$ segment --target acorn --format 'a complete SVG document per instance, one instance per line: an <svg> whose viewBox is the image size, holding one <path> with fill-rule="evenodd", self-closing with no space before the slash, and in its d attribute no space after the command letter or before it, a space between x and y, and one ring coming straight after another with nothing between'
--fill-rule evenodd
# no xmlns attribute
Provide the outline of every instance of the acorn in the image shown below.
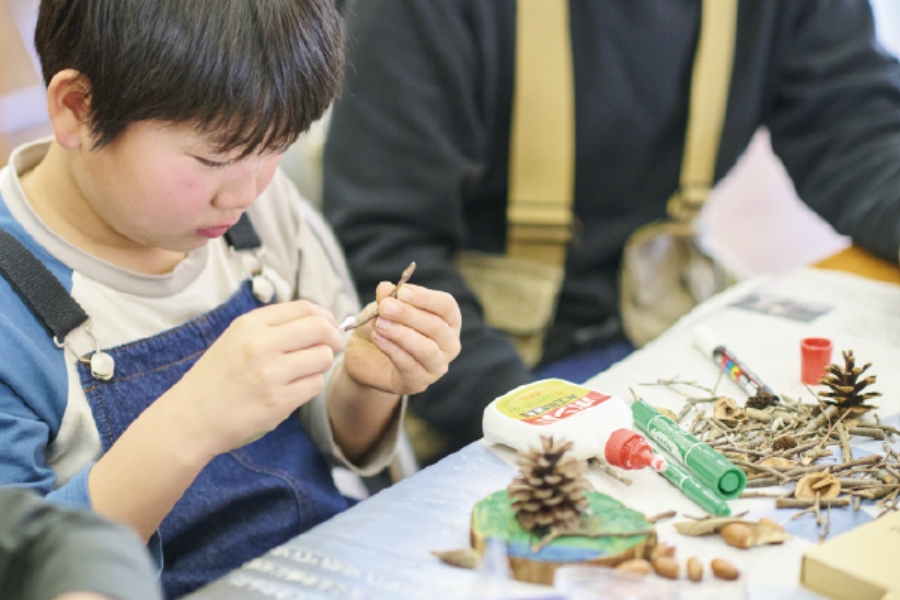
<svg viewBox="0 0 900 600"><path fill-rule="evenodd" d="M688 559L686 566L687 574L689 579L694 582L698 582L702 580L703 576L703 566L701 561L696 557L692 557Z"/></svg>
<svg viewBox="0 0 900 600"><path fill-rule="evenodd" d="M725 559L717 558L712 560L711 565L711 570L715 576L721 579L731 581L735 580L741 575L737 568Z"/></svg>

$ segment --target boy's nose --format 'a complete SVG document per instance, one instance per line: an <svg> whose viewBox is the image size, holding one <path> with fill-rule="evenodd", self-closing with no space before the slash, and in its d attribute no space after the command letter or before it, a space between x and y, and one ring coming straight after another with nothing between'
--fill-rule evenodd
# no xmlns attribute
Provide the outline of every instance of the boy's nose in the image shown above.
<svg viewBox="0 0 900 600"><path fill-rule="evenodd" d="M227 178L223 181L218 193L213 201L214 206L223 209L246 209L255 201L268 185L274 175L278 165L280 155L268 155L263 157L250 157L231 166Z"/></svg>
<svg viewBox="0 0 900 600"><path fill-rule="evenodd" d="M219 190L214 199L213 204L216 208L232 210L236 209L243 210L249 207L258 196L261 191L257 189L256 177L245 174L244 176L229 179Z"/></svg>

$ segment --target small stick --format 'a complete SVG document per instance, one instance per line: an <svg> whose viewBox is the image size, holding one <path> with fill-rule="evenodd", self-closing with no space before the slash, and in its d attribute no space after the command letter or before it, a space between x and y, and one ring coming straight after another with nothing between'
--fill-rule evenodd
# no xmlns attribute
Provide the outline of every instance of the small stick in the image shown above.
<svg viewBox="0 0 900 600"><path fill-rule="evenodd" d="M858 511L860 507L861 502L861 498L858 496L854 496L852 502L852 507L854 511Z"/></svg>
<svg viewBox="0 0 900 600"><path fill-rule="evenodd" d="M771 456L776 457L788 457L793 455L807 450L819 445L819 440L814 441L810 442L796 446L796 447L777 452L771 454Z"/></svg>
<svg viewBox="0 0 900 600"><path fill-rule="evenodd" d="M824 445L831 435L835 428L849 413L849 411L845 411L835 422L831 423L827 431L820 444L820 446ZM824 416L831 413L827 418L830 422L831 415L832 417L838 408L835 404L824 409L821 416ZM803 430L804 432L808 430L809 426ZM818 422L817 418L814 422Z"/></svg>
<svg viewBox="0 0 900 600"><path fill-rule="evenodd" d="M842 457L842 461L845 462L852 460L852 451L849 445L849 436L843 423L839 422L835 424L835 430L839 438Z"/></svg>
<svg viewBox="0 0 900 600"><path fill-rule="evenodd" d="M835 415L838 409L837 405L829 405L826 409L821 412L820 415L810 422L800 433L805 433L814 432L823 426L826 422L830 422L831 418ZM813 394L812 390L809 391Z"/></svg>
<svg viewBox="0 0 900 600"><path fill-rule="evenodd" d="M838 478L838 480L841 484L842 489L868 488L881 487L884 485L890 485L892 484L887 484L877 479L867 479L845 478Z"/></svg>
<svg viewBox="0 0 900 600"><path fill-rule="evenodd" d="M401 277L390 296L392 298L396 298L400 288L409 281L416 267L416 262L411 262L409 266L402 272ZM371 313L359 321L355 321L343 326L343 331L349 331L361 327L380 316L376 307Z"/></svg>
<svg viewBox="0 0 900 600"><path fill-rule="evenodd" d="M846 429L850 435L854 435L868 437L878 440L882 440L885 439L885 432L883 429L874 427L850 427Z"/></svg>
<svg viewBox="0 0 900 600"><path fill-rule="evenodd" d="M769 473L777 478L782 481L786 480L788 477L783 473L773 468L744 461L733 461L736 465L743 466L763 472Z"/></svg>
<svg viewBox="0 0 900 600"><path fill-rule="evenodd" d="M595 466L610 476L620 481L628 486L632 485L632 480L626 477L610 464L598 457L594 457L588 460L590 465Z"/></svg>
<svg viewBox="0 0 900 600"><path fill-rule="evenodd" d="M773 477L762 477L754 479L749 479L745 487L748 488L755 488L775 486L780 484L780 482L777 478Z"/></svg>
<svg viewBox="0 0 900 600"><path fill-rule="evenodd" d="M757 456L764 458L770 456L770 452L765 452L752 450L748 448L742 448L731 446L717 446L717 450L721 452L729 452L737 454L745 454Z"/></svg>
<svg viewBox="0 0 900 600"><path fill-rule="evenodd" d="M673 510L669 510L645 519L647 522L655 524L656 522L673 517L677 515L677 511Z"/></svg>
<svg viewBox="0 0 900 600"><path fill-rule="evenodd" d="M743 491L739 496L740 499L749 499L770 498L774 499L781 498L785 496L785 494L777 492L749 491Z"/></svg>
<svg viewBox="0 0 900 600"><path fill-rule="evenodd" d="M847 493L859 496L865 499L871 500L875 500L883 498L887 496L900 487L897 483L890 485L886 485L860 490L848 490Z"/></svg>
<svg viewBox="0 0 900 600"><path fill-rule="evenodd" d="M873 454L846 462L837 464L819 465L813 465L806 467L797 467L788 469L785 474L790 477L797 475L819 470L829 470L833 473L843 471L852 467L860 465L868 465L881 460L881 456Z"/></svg>
<svg viewBox="0 0 900 600"><path fill-rule="evenodd" d="M830 504L827 508L827 514L824 525L825 525L823 533L820 535L819 540L820 543L826 539L829 534L830 530L831 514L830 516L831 507Z"/></svg>
<svg viewBox="0 0 900 600"><path fill-rule="evenodd" d="M775 503L775 508L810 508L814 506L815 500L809 499L787 498L777 499ZM850 505L851 501L850 497L839 497L837 498L821 500L819 506L834 507L845 507Z"/></svg>

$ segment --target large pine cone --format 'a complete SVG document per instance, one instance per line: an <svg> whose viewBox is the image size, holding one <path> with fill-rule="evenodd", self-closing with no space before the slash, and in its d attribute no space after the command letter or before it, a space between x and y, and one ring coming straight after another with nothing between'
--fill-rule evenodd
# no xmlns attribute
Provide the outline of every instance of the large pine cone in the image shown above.
<svg viewBox="0 0 900 600"><path fill-rule="evenodd" d="M881 392L871 392L861 393L863 389L876 382L876 376L873 375L860 379L860 375L870 367L872 363L868 363L861 367L856 367L852 349L842 352L845 364L844 369L836 364L826 366L826 373L819 382L830 388L830 391L821 393L821 396L831 398L830 403L839 405L843 407L860 406L867 400L874 397L881 396Z"/></svg>
<svg viewBox="0 0 900 600"><path fill-rule="evenodd" d="M521 454L518 463L521 471L508 488L508 496L514 500L512 507L521 526L527 531L539 529L567 529L581 524L583 513L589 509L589 503L583 492L593 488L584 476L587 468L586 462L564 454L573 447L573 443L562 441L555 442L552 437L541 437L542 449L533 449Z"/></svg>

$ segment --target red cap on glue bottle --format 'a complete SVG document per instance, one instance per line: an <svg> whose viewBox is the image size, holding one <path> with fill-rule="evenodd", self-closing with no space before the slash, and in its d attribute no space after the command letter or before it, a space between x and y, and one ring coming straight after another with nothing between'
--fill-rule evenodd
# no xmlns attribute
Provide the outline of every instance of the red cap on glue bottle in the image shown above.
<svg viewBox="0 0 900 600"><path fill-rule="evenodd" d="M647 441L641 434L629 429L623 428L613 431L608 440L605 449L605 460L612 465L628 470L642 469L649 466L658 471L665 471L667 467L665 458L654 453Z"/></svg>

